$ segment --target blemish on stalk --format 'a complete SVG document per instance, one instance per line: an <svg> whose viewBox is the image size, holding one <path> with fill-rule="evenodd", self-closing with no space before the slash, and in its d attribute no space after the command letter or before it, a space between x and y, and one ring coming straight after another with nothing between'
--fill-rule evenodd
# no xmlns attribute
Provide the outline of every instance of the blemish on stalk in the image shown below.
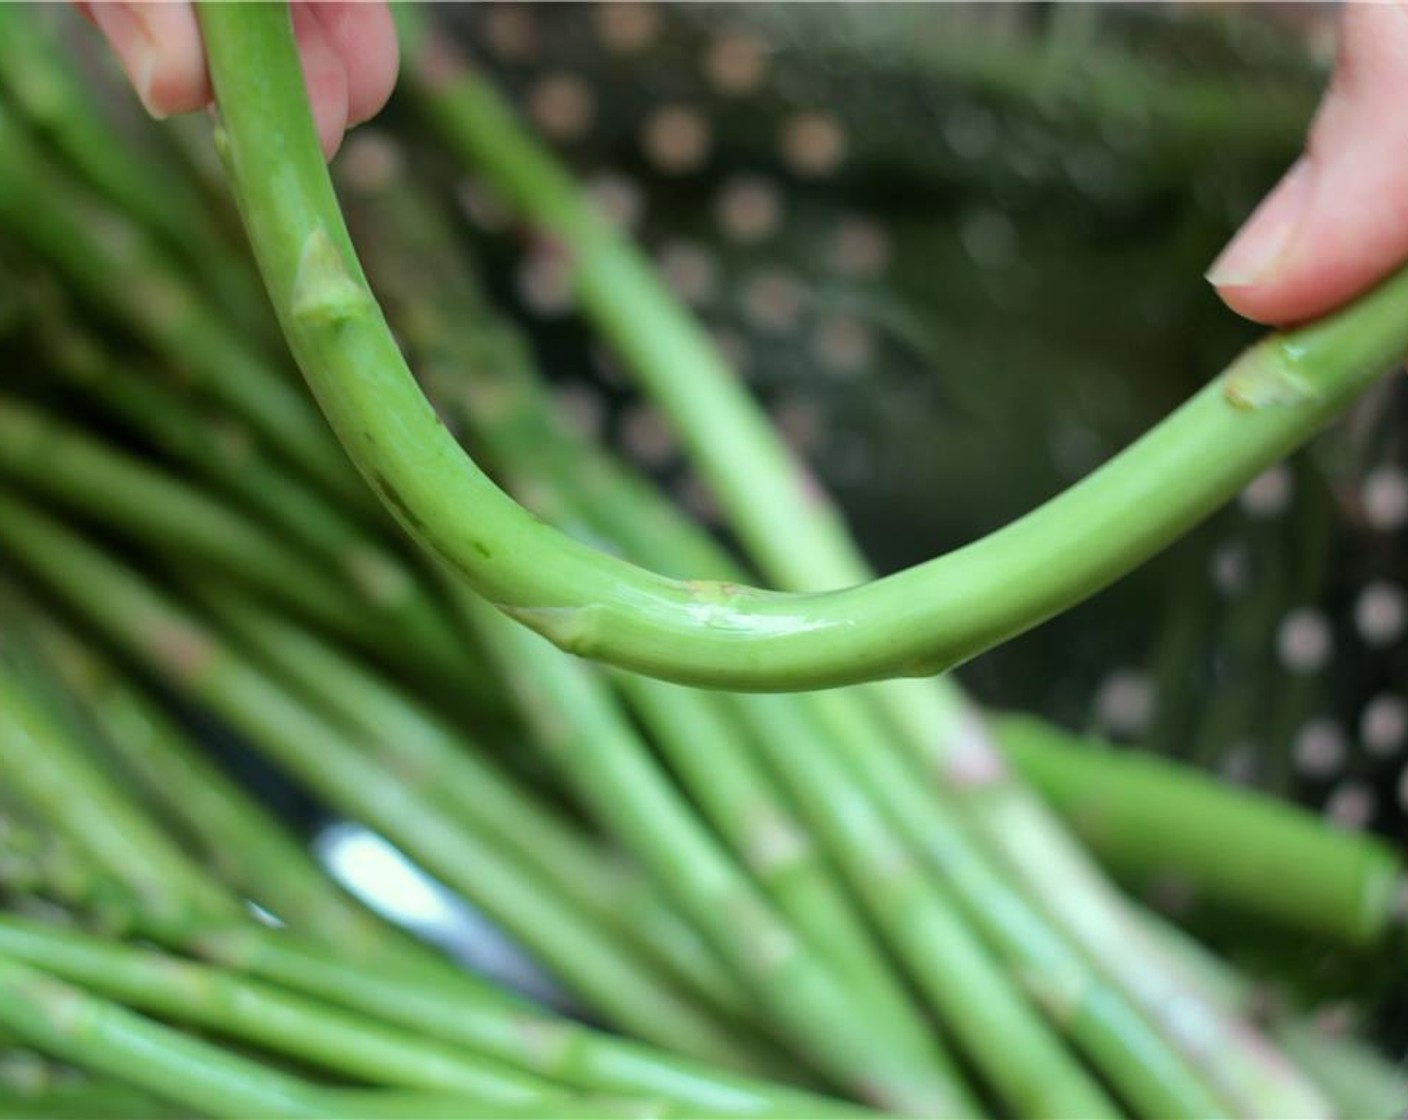
<svg viewBox="0 0 1408 1120"><path fill-rule="evenodd" d="M319 225L307 237L302 248L292 293L292 316L301 323L318 325L339 325L364 312L372 304L372 297L365 287L354 278L341 251L323 226Z"/></svg>
<svg viewBox="0 0 1408 1120"><path fill-rule="evenodd" d="M56 982L43 978L32 983L26 982L22 985L29 997L39 1004L39 1012L57 1032L72 1037L83 1034L85 1025L92 1018L92 1004L80 993Z"/></svg>
<svg viewBox="0 0 1408 1120"><path fill-rule="evenodd" d="M533 1067L544 1073L557 1073L564 1058L572 1051L573 1031L567 1026L539 1016L521 1015L514 1018L514 1025L517 1035L523 1042L532 1058Z"/></svg>
<svg viewBox="0 0 1408 1120"><path fill-rule="evenodd" d="M1319 398L1316 388L1293 371L1283 350L1273 344L1262 343L1244 352L1233 364L1225 376L1223 384L1223 397L1236 409L1251 411L1277 406L1301 404Z"/></svg>
<svg viewBox="0 0 1408 1120"><path fill-rule="evenodd" d="M786 927L777 922L753 895L738 892L726 902L725 909L733 915L731 925L747 948L754 968L759 975L773 974L797 954L798 948L797 940Z"/></svg>
<svg viewBox="0 0 1408 1120"><path fill-rule="evenodd" d="M184 685L197 685L216 658L215 646L203 632L181 620L164 620L153 626L148 646L154 658Z"/></svg>
<svg viewBox="0 0 1408 1120"><path fill-rule="evenodd" d="M955 789L971 789L996 784L1006 779L1008 770L979 717L971 712L965 712L958 721L956 727L944 735L936 750L940 778L947 787Z"/></svg>
<svg viewBox="0 0 1408 1120"><path fill-rule="evenodd" d="M744 863L761 877L787 868L805 859L810 854L810 845L806 836L786 814L771 806L761 806L753 816L743 840Z"/></svg>
<svg viewBox="0 0 1408 1120"><path fill-rule="evenodd" d="M1018 978L1021 986L1038 1006L1043 1009L1058 1025L1066 1025L1072 1022L1084 1001L1088 986L1088 977L1080 970L1053 968L1035 970L1029 969L1020 971Z"/></svg>
<svg viewBox="0 0 1408 1120"><path fill-rule="evenodd" d="M417 534L423 535L427 527L425 522L415 513L385 476L378 472L372 471L372 485L379 496L392 510L397 519Z"/></svg>

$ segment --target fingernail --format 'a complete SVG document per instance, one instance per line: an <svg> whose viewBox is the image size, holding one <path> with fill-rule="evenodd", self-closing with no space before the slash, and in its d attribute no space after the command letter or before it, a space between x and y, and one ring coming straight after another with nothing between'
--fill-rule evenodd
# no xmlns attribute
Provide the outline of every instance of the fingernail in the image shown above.
<svg viewBox="0 0 1408 1120"><path fill-rule="evenodd" d="M158 120L165 118L166 114L155 107L152 96L161 54L139 14L126 4L112 3L99 3L91 6L93 17L114 50L130 83L149 115Z"/></svg>
<svg viewBox="0 0 1408 1120"><path fill-rule="evenodd" d="M1313 176L1310 162L1303 156L1284 176L1239 232L1219 255L1204 276L1214 287L1236 287L1249 286L1262 282L1271 276L1289 247L1309 200Z"/></svg>
<svg viewBox="0 0 1408 1120"><path fill-rule="evenodd" d="M134 49L130 64L130 76L135 92L149 115L156 120L165 120L168 114L156 107L153 96L153 88L156 72L160 59L158 52L148 46L144 45Z"/></svg>

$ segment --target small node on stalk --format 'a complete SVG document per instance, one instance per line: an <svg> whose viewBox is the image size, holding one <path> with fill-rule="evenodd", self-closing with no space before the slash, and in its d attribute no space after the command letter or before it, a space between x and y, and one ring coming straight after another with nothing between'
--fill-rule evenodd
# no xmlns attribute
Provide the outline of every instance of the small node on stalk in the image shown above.
<svg viewBox="0 0 1408 1120"><path fill-rule="evenodd" d="M811 851L810 838L788 817L772 809L764 807L757 812L751 821L743 846L744 862L756 875L763 876L783 870L806 859Z"/></svg>
<svg viewBox="0 0 1408 1120"><path fill-rule="evenodd" d="M212 133L212 143L217 156L227 177L233 177L233 164L230 141L227 130L221 125L217 124Z"/></svg>
<svg viewBox="0 0 1408 1120"><path fill-rule="evenodd" d="M343 323L362 313L372 305L372 297L365 287L353 277L341 252L321 224L307 238L302 250L293 288L292 313L295 319L308 324L335 325Z"/></svg>
<svg viewBox="0 0 1408 1120"><path fill-rule="evenodd" d="M1226 400L1236 409L1253 411L1275 406L1301 404L1318 398L1319 394L1315 387L1296 373L1282 344L1273 338L1252 346L1236 359L1223 377L1223 393Z"/></svg>
<svg viewBox="0 0 1408 1120"><path fill-rule="evenodd" d="M188 685L200 682L211 665L216 659L216 648L207 636L197 628L177 619L165 619L153 627L149 643L150 652L175 679Z"/></svg>
<svg viewBox="0 0 1408 1120"><path fill-rule="evenodd" d="M1077 971L1052 967L1041 971L1025 969L1018 974L1017 979L1034 1003L1044 1011L1053 1022L1063 1025L1070 1023L1084 1002L1089 985L1087 977Z"/></svg>

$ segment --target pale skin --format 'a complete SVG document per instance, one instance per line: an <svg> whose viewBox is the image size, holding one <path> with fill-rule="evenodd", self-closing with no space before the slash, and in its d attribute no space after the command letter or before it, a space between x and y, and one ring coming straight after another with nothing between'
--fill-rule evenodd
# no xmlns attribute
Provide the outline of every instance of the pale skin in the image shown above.
<svg viewBox="0 0 1408 1120"><path fill-rule="evenodd" d="M1350 3L1342 10L1338 58L1333 80L1311 128L1304 153L1209 269L1208 278L1231 309L1256 321L1276 325L1297 323L1331 310L1366 290L1408 258L1408 0L1388 0L1378 3ZM331 159L346 130L379 113L394 86L398 62L396 40L385 4L294 0L293 22L323 152ZM108 40L147 109L158 117L202 109L211 99L200 34L190 3L168 2L82 4Z"/></svg>

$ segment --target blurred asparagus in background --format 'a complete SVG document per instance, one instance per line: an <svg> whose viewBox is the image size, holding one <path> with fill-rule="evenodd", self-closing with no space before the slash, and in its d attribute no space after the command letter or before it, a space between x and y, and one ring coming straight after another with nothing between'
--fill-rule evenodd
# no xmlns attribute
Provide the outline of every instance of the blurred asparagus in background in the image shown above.
<svg viewBox="0 0 1408 1120"><path fill-rule="evenodd" d="M1402 962L1403 862L1387 845L1157 760L1115 756L1038 718L982 715L952 690L921 700L907 686L771 698L702 693L580 665L486 613L401 537L346 466L276 346L230 211L176 155L193 137L126 146L83 107L119 96L110 75L78 63L35 65L61 47L61 13L13 6L2 15L0 131L9 157L0 173L1 350L7 371L0 411L0 1109L19 1115L606 1115L1393 1116L1408 1106L1408 1088L1383 1055L1384 1035L1327 1041L1305 1014L1326 992L1241 945L1279 936L1335 956L1372 1011L1378 962ZM664 438L669 460L711 476L716 502L691 517L628 457L650 439L587 440L559 407L591 359L583 323L515 321L516 246L450 215L457 186L480 218L494 214L430 139L449 89L407 52L415 99L392 106L387 133L352 138L337 172L375 290L442 417L525 505L584 539L673 573L738 578L752 561L782 584L835 582L860 562L834 523L804 528L788 501L759 517L763 473L712 461L707 430ZM982 49L926 52L908 24L757 7L731 12L715 43L783 42L763 65L868 66L856 113L920 104L930 88L1017 123L1045 104L1068 139L1158 121L1127 161L1121 222L1234 140L1247 166L1275 162L1311 103L1310 66L1281 40L1257 39L1258 106L1197 74L1166 84L1136 18L1114 36L1066 11L1034 41L1026 9L968 29ZM338 816L365 824L502 927L569 993L578 1022L503 990L370 913L309 856L308 834ZM530 58L602 49L599 141L618 154L638 141L611 81L627 89L710 39L695 14L623 5L575 11L493 6L447 22L475 21L508 89L524 90ZM830 219L877 168L926 199L940 182L1009 193L1019 174L996 158L952 160L905 142L923 115L855 129L839 209L801 172L794 207ZM1262 969L1250 978L1109 885L1074 839L1132 888L1176 880L1227 921L1218 948ZM901 369L926 353L903 297L850 289ZM776 158L765 128L736 102L717 114L715 146L743 166ZM768 256L822 241L804 229L721 252L715 294ZM701 240L699 180L675 175L680 239ZM1237 31L1189 22L1189 51L1221 59ZM954 406L1005 413L947 372L931 371ZM759 386L770 399L808 350L794 347ZM1166 249L1179 285L1201 218ZM643 415L619 376L603 390L624 415ZM1070 79L1071 58L1112 60L1087 84ZM1059 161L1027 177L1027 190L1057 190ZM751 338L755 361L780 349L763 328ZM581 20L595 21L600 47L573 38ZM1081 364L1069 331L1056 366Z"/></svg>

